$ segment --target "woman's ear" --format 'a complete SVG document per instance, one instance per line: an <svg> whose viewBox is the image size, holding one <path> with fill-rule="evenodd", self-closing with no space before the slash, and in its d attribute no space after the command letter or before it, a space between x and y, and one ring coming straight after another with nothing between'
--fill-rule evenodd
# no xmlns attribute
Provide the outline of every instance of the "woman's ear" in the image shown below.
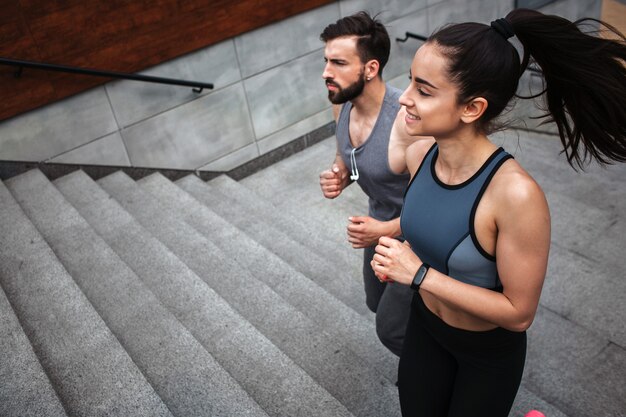
<svg viewBox="0 0 626 417"><path fill-rule="evenodd" d="M466 103L461 116L461 120L465 123L472 123L479 119L483 115L486 110L488 106L487 100L482 97L477 97L472 99L467 103Z"/></svg>

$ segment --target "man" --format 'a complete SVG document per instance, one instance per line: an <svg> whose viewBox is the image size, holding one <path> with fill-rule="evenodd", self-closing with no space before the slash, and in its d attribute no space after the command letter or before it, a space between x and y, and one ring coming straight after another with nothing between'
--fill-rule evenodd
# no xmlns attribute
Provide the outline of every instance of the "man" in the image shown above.
<svg viewBox="0 0 626 417"><path fill-rule="evenodd" d="M390 39L384 26L364 12L343 18L325 28L319 38L325 43L325 68L322 76L326 83L336 122L337 153L332 168L320 173L320 186L325 197L332 199L338 197L344 188L355 180L369 197L369 212L367 216L351 216L347 228L349 241L353 248L364 248L363 275L367 307L376 314L377 332L381 342L395 354L400 356L412 295L410 288L379 281L372 270L370 262L375 252L374 248L381 236L399 237L401 233L399 219L404 192L409 180L405 157L405 149L417 139L407 135L404 128L404 114L398 101L401 91L385 84L382 78L382 73L390 53Z"/></svg>

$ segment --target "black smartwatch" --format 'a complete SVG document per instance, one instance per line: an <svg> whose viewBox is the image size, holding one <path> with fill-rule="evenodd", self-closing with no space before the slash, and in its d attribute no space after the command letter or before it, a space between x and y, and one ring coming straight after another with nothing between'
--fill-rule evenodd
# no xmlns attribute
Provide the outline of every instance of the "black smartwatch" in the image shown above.
<svg viewBox="0 0 626 417"><path fill-rule="evenodd" d="M410 286L412 290L417 291L418 291L420 286L426 275L430 267L427 263L423 263L418 269L416 273Z"/></svg>

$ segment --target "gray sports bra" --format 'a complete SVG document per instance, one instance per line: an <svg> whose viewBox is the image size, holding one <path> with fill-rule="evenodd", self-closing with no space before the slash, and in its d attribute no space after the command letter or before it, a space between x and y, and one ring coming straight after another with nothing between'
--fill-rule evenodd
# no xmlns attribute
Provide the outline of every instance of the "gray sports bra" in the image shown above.
<svg viewBox="0 0 626 417"><path fill-rule="evenodd" d="M442 183L436 176L434 167L438 154L438 148L436 143L428 152L406 191L401 217L401 228L404 236L420 259L439 271L460 281L482 287L501 291L501 285L496 266L496 259L485 251L480 245L475 235L474 220L477 206L492 177L501 165L512 156L500 148L496 150L477 172L464 183L452 186Z"/></svg>

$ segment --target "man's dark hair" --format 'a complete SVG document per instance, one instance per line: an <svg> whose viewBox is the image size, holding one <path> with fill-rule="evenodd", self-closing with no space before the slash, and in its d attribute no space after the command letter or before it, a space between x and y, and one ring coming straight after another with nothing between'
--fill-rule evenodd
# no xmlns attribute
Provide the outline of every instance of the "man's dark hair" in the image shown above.
<svg viewBox="0 0 626 417"><path fill-rule="evenodd" d="M379 76L382 76L383 69L388 60L390 52L390 41L388 33L385 27L381 22L370 16L367 12L362 11L355 14L339 19L334 23L327 26L320 35L320 39L325 43L336 38L352 36L357 37L357 52L362 62L365 63L373 59L379 61Z"/></svg>

